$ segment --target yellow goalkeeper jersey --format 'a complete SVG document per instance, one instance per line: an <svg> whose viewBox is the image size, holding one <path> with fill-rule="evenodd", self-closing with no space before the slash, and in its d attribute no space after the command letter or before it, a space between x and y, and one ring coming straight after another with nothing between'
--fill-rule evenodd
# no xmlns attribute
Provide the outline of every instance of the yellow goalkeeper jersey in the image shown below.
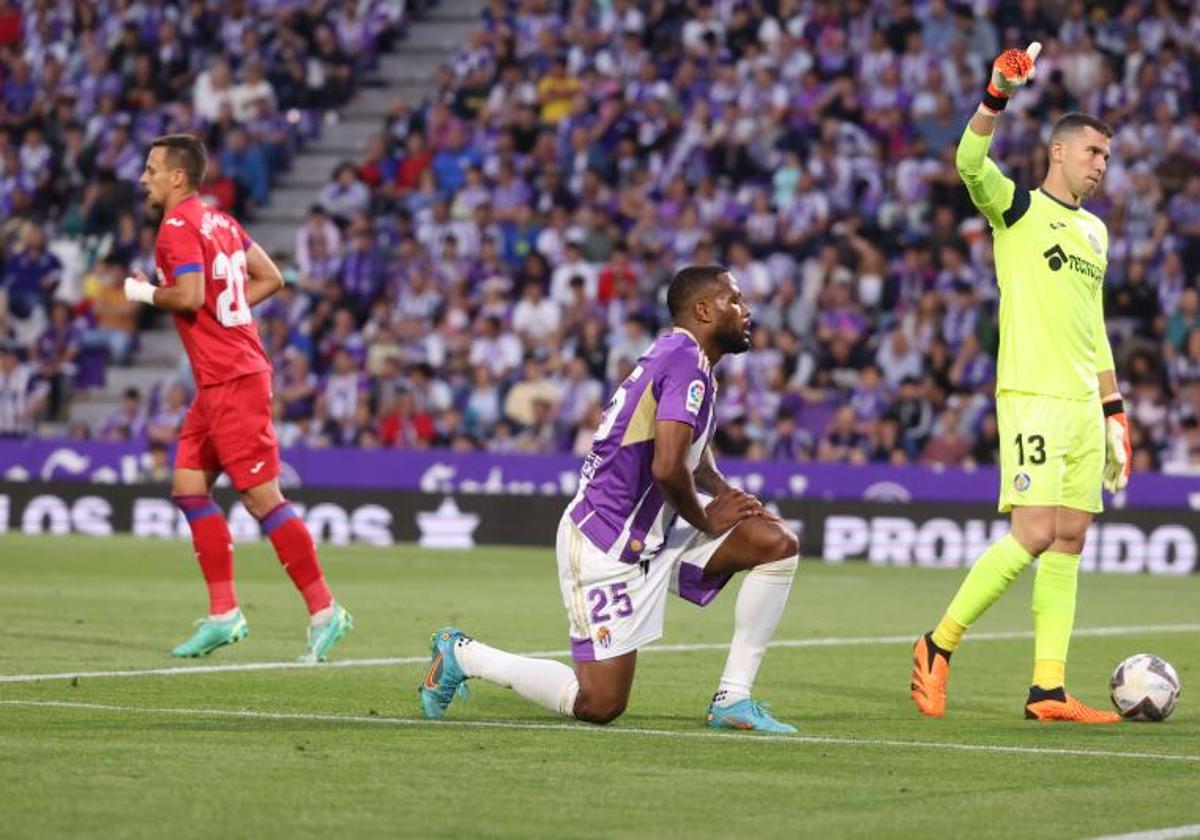
<svg viewBox="0 0 1200 840"><path fill-rule="evenodd" d="M993 232L995 266L1000 294L1000 339L996 390L1025 392L1079 400L1094 399L1098 393L1097 373L1115 368L1104 322L1103 285L1107 263L1108 232L1105 223L1087 210L1067 205L1040 189L1029 191L1008 179L988 156L991 136L980 136L967 127L959 144L956 158L957 168L974 204L987 217Z"/></svg>

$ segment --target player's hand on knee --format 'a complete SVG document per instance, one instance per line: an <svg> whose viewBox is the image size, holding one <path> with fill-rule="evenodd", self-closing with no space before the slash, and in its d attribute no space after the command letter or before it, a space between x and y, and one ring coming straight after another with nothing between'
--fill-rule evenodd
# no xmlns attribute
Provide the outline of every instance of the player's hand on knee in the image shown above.
<svg viewBox="0 0 1200 840"><path fill-rule="evenodd" d="M762 507L761 503L753 496L735 488L727 488L716 496L707 506L705 510L709 525L707 530L710 535L722 534L744 519L755 516Z"/></svg>

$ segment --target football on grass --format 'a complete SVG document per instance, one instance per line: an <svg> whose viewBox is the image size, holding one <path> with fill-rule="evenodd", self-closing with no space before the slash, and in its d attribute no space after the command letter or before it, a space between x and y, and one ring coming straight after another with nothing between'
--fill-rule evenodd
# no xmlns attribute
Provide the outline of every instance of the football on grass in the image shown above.
<svg viewBox="0 0 1200 840"><path fill-rule="evenodd" d="M1158 721L1166 719L1177 705L1181 690L1181 684L1173 666L1160 657L1150 654L1137 654L1127 658L1117 666L1110 681L1110 694L1113 704L1121 715L1129 720Z"/></svg>

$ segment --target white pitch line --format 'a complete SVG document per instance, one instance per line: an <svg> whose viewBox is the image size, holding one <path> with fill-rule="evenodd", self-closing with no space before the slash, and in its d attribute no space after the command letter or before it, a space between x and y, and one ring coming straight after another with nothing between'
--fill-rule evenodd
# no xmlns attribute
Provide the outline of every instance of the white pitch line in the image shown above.
<svg viewBox="0 0 1200 840"><path fill-rule="evenodd" d="M1177 840L1181 838L1189 838L1200 837L1200 823L1169 828L1157 829L1118 835L1109 835L1094 838L1090 840Z"/></svg>
<svg viewBox="0 0 1200 840"><path fill-rule="evenodd" d="M910 741L890 739L866 739L808 735L752 735L730 732L701 732L615 726L604 727L578 723L541 723L506 721L430 720L414 718L295 712L277 712L199 708L146 707L59 701L15 700L0 699L0 705L11 706L175 716L379 725L403 727L444 727L530 731L558 731L614 737L621 736L702 739L731 739L746 743L814 744L836 746L901 748L995 753L1200 763L1200 755L1031 747L953 742Z"/></svg>
<svg viewBox="0 0 1200 840"><path fill-rule="evenodd" d="M65 672L0 675L0 683L24 683L79 678L118 678L148 676L171 676L299 669L396 666L428 663L429 656L400 657L335 660L317 665L295 662L265 662L120 670L74 671ZM771 648L804 648L865 646L881 644L912 644L915 635L901 635L865 637L834 637L782 640L771 642ZM1085 628L1075 629L1073 637L1101 637L1143 634L1180 634L1200 632L1200 624L1172 624L1168 625L1143 625ZM728 649L728 643L695 643L691 644L659 644L640 649L639 654L703 652ZM1032 631L977 632L969 637L971 642L1005 641L1033 639ZM562 658L570 656L570 650L525 651L524 656Z"/></svg>

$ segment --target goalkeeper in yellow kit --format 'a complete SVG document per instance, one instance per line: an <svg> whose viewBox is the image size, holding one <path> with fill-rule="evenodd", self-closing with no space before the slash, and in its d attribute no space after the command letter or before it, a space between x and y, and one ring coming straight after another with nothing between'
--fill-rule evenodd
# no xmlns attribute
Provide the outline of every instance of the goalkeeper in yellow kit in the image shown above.
<svg viewBox="0 0 1200 840"><path fill-rule="evenodd" d="M1102 510L1101 487L1120 491L1128 481L1130 462L1128 427L1104 323L1103 292L1108 237L1105 223L1079 205L1096 190L1106 170L1112 129L1096 118L1074 112L1058 120L1049 138L1047 176L1039 189L1029 190L1008 179L988 156L991 136L1010 95L1034 76L1039 43L1026 50L1008 50L997 59L984 100L971 119L957 149L957 167L973 201L991 224L1000 297L1000 338L996 399L1001 451L1000 512L1011 512L1011 531L978 559L935 629L919 638L914 646L911 694L922 714L940 718L944 712L950 658L965 632L1035 558L1039 561L1034 587L1035 663L1025 710L1026 718L1087 723L1117 722L1118 715L1086 706L1065 691L1065 666L1074 617L1079 559L1093 515Z"/></svg>

